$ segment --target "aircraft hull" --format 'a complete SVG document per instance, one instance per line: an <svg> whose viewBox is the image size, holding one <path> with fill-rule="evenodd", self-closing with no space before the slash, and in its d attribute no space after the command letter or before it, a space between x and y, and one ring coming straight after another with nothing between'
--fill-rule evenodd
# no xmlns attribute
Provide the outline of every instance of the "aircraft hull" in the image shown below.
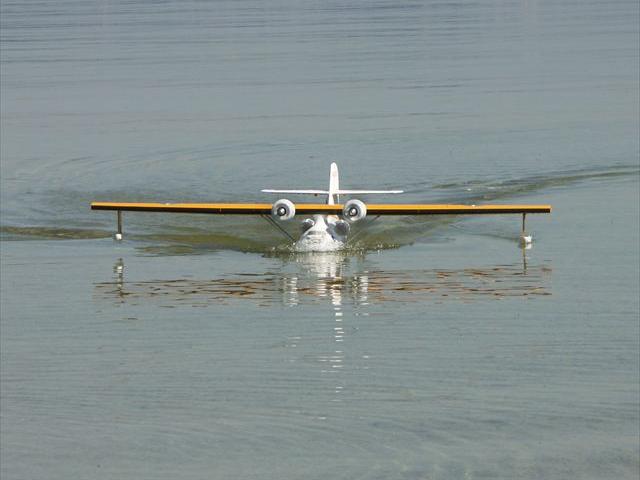
<svg viewBox="0 0 640 480"><path fill-rule="evenodd" d="M330 252L340 250L346 246L347 236L346 232L340 232L337 227L339 220L337 216L315 215L313 218L314 223L312 227L303 232L299 240L295 242L293 247L296 252Z"/></svg>

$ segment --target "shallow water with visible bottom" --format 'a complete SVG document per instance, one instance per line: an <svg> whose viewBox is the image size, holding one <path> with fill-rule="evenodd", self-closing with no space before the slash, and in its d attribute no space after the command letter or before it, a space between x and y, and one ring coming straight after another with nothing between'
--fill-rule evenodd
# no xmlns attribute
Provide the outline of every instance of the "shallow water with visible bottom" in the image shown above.
<svg viewBox="0 0 640 480"><path fill-rule="evenodd" d="M2 478L239 478L494 479L637 478L640 467L640 305L640 209L637 2L314 2L303 5L296 2L2 2L1 111L0 471ZM125 241L112 241L115 214L87 210L91 200L172 201L267 201L260 188L326 188L330 162L338 162L343 188L406 189L404 196L362 198L366 201L553 204L553 214L527 216L534 247L519 247L519 216L368 219L354 225L354 240L344 253L299 254L261 219L124 213Z"/></svg>

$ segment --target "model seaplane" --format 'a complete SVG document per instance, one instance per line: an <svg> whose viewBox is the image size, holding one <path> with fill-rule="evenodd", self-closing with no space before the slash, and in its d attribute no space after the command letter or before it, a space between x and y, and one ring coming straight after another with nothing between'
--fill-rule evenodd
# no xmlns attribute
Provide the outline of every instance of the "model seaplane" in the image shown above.
<svg viewBox="0 0 640 480"><path fill-rule="evenodd" d="M261 192L273 194L326 196L326 203L295 203L285 198L272 203L139 203L117 202L93 202L90 208L94 210L108 210L117 212L117 227L116 240L123 240L122 221L122 211L213 214L254 215L262 216L294 242L294 249L298 251L336 251L345 247L350 233L351 224L363 219L368 215L376 217L391 215L451 215L484 214L522 214L521 242L526 245L531 243L532 237L525 232L525 222L527 213L551 213L551 205L467 205L445 204L367 204L353 197L340 205L340 196L352 196L370 194L400 194L403 190L349 190L340 188L338 166L332 162L330 169L329 190L282 190L266 189ZM306 217L302 223L302 233L297 240L278 224L292 219L299 213Z"/></svg>

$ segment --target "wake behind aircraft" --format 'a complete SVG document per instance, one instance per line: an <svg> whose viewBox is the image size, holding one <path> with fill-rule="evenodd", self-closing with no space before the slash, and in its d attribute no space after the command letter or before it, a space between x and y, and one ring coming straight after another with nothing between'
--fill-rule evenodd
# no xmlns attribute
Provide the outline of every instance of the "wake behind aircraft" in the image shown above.
<svg viewBox="0 0 640 480"><path fill-rule="evenodd" d="M117 227L116 240L123 240L122 221L122 211L129 211L214 214L259 215L266 219L293 243L294 250L305 252L323 252L340 250L346 247L352 224L369 216L376 218L389 215L444 215L493 214L522 214L522 230L520 239L523 244L530 245L533 238L525 232L526 214L531 213L551 213L551 205L468 205L446 204L367 204L353 197L340 205L340 196L351 196L374 194L401 194L403 190L359 190L341 189L339 183L339 173L336 163L332 163L330 169L329 190L311 190L289 189L282 190L264 189L264 193L274 194L326 196L324 203L294 203L285 197L273 203L143 203L117 202L91 202L91 209L117 211ZM297 213L306 217L302 223L302 233L298 239L293 238L279 223L293 220Z"/></svg>

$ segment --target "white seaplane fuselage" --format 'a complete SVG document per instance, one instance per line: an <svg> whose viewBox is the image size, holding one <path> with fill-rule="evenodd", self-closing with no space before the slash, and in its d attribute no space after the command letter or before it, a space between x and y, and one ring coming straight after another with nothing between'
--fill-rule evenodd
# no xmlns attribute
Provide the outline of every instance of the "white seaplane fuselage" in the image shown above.
<svg viewBox="0 0 640 480"><path fill-rule="evenodd" d="M346 246L350 229L350 224L361 219L366 216L366 206L358 200L352 200L345 205L345 210L341 216L330 214L317 214L302 221L302 234L293 246L294 250L302 252L328 252L342 249ZM327 205L335 205L339 200L339 195L378 193L403 193L398 190L389 191L385 190L341 190L339 186L339 176L337 164L332 163L330 170L329 190L261 190L267 193L278 193L316 195L325 195ZM283 221L293 218L295 207L289 200L282 199L274 204L273 215L276 219Z"/></svg>
<svg viewBox="0 0 640 480"><path fill-rule="evenodd" d="M346 246L348 234L348 229L345 231L340 222L344 223L344 220L340 220L336 215L325 215L319 214L312 217L313 224L302 233L300 237L294 244L294 250L301 252L326 252L340 250ZM310 222L304 221L303 225Z"/></svg>

